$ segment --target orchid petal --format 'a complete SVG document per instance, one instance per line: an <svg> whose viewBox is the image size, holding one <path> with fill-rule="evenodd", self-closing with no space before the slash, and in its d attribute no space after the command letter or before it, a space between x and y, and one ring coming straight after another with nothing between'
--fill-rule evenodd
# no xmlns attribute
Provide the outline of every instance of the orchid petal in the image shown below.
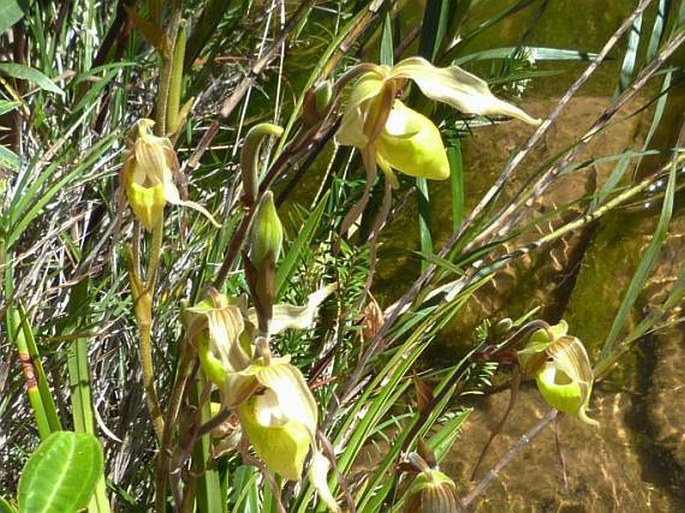
<svg viewBox="0 0 685 513"><path fill-rule="evenodd" d="M257 395L252 395L238 410L243 430L259 457L271 470L292 481L299 481L306 457L309 452L311 443L311 435L308 429L299 422L291 421L279 426L272 426L264 425L259 422L260 417L257 411L260 405Z"/></svg>
<svg viewBox="0 0 685 513"><path fill-rule="evenodd" d="M431 120L419 113L407 107L400 101L396 99L385 126L385 130L381 133L377 141L377 153L379 165L383 171L388 166L408 175L431 179L440 180L448 178L450 173L450 167L440 133Z"/></svg>
<svg viewBox="0 0 685 513"><path fill-rule="evenodd" d="M349 97L348 102L349 106L342 118L340 126L336 133L335 138L336 142L341 145L347 145L362 148L368 144L369 140L365 132L366 123L374 109L374 103L378 103L384 86L382 78L378 73L370 72L361 76Z"/></svg>
<svg viewBox="0 0 685 513"><path fill-rule="evenodd" d="M330 511L336 513L342 511L332 494L327 482L327 475L329 470L330 464L327 458L316 449L312 455L311 463L308 473L308 477L310 482L317 492L320 498L327 506Z"/></svg>
<svg viewBox="0 0 685 513"><path fill-rule="evenodd" d="M489 116L503 115L512 117L534 125L540 124L541 120L531 117L519 108L495 97L491 92L486 82L456 66L441 68L435 67L426 60L420 57L412 57L402 61L391 70L391 78L413 80L427 97L450 105L465 113Z"/></svg>
<svg viewBox="0 0 685 513"><path fill-rule="evenodd" d="M313 433L316 429L318 414L317 405L307 385L301 372L291 364L273 364L264 366L256 376L261 385L268 389L272 390L277 398L278 404L284 415L288 420L295 421L305 426Z"/></svg>
<svg viewBox="0 0 685 513"><path fill-rule="evenodd" d="M332 293L336 290L337 285L330 284L319 289L310 295L306 305L302 306L297 306L285 304L277 304L273 306L273 314L272 318L269 322L269 334L277 334L287 329L308 329L313 327L315 318L318 312L319 305ZM248 317L255 325L257 321L256 309L250 308L248 312Z"/></svg>

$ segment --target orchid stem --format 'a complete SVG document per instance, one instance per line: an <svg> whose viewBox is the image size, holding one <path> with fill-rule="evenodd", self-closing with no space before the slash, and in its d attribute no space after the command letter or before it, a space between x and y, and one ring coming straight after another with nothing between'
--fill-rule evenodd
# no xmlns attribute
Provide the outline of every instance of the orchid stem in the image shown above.
<svg viewBox="0 0 685 513"><path fill-rule="evenodd" d="M155 281L160 259L162 246L164 217L162 215L154 227L152 233L152 241L150 251L147 273L146 289L152 296L154 291Z"/></svg>

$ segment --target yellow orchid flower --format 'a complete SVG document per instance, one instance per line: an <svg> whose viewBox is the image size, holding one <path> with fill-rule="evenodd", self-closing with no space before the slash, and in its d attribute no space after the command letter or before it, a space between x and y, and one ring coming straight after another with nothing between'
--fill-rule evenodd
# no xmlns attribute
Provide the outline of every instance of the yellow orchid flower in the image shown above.
<svg viewBox="0 0 685 513"><path fill-rule="evenodd" d="M197 352L201 367L205 375L221 392L222 403L229 407L234 407L248 398L256 389L258 382L239 373L248 368L252 361L252 340L250 323L243 316L244 308L231 302L228 297L209 287L205 292L204 297L198 304L185 309L183 313L188 339Z"/></svg>
<svg viewBox="0 0 685 513"><path fill-rule="evenodd" d="M448 104L467 114L495 116L501 115L514 117L531 124L539 124L540 120L533 118L520 109L495 97L490 91L486 82L456 66L437 68L421 57L412 57L402 61L393 67L361 65L370 70L361 75L352 91L336 137L338 144L355 146L361 150L365 166L377 164L394 183L393 169L412 176L441 180L449 177L449 164L439 131L429 119L407 107L395 97L406 80L413 80L428 98Z"/></svg>
<svg viewBox="0 0 685 513"><path fill-rule="evenodd" d="M258 456L274 471L286 478L295 481L299 480L312 439L311 435L316 430L318 414L316 403L300 371L289 363L289 358L274 358L266 365L263 359L257 360L240 375L253 377L260 385L259 390L240 406L238 410L243 427Z"/></svg>
<svg viewBox="0 0 685 513"><path fill-rule="evenodd" d="M148 119L141 119L136 123L137 133L137 138L127 156L121 174L121 181L133 213L140 221L147 231L151 231L163 218L164 207L169 203L193 208L203 214L216 226L221 227L208 211L196 203L182 200L174 181L174 175L179 173L179 165L177 157L172 145L168 138L153 135L151 130L155 123Z"/></svg>
<svg viewBox="0 0 685 513"><path fill-rule="evenodd" d="M549 329L549 334L545 329L534 332L525 348L518 352L518 359L525 376L534 376L541 395L549 405L558 410L576 416L584 422L596 426L598 422L588 417L586 411L589 404L594 378L593 371L585 347L578 338L567 335L568 324L563 321Z"/></svg>
<svg viewBox="0 0 685 513"><path fill-rule="evenodd" d="M254 448L255 452L268 468L289 480L296 481L300 479L307 455L312 451L312 460L308 474L310 481L330 511L339 513L340 509L327 485L328 461L319 451L316 444L316 431L318 420L318 411L316 402L301 372L291 364L288 356L281 358L273 358L269 355L256 360L240 374L245 377L250 376L258 383L258 390L239 406L238 414L245 434Z"/></svg>

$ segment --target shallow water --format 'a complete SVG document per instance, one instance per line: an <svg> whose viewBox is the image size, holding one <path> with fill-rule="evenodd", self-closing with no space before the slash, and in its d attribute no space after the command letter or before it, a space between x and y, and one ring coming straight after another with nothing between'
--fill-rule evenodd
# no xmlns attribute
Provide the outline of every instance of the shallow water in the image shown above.
<svg viewBox="0 0 685 513"><path fill-rule="evenodd" d="M649 337L604 380L595 387L590 415L601 423L596 429L567 417L559 424L569 481L568 489L564 491L552 427L548 428L514 460L484 494L475 509L484 512L685 512L685 405L683 401L685 330L676 327ZM453 360L474 342L474 328L485 318L517 317L540 305L539 317L554 323L563 316L596 358L643 251L653 232L659 204L653 202L650 209L640 205L632 211L621 210L587 230L574 234L499 273L492 284L484 287L436 342L428 357L436 367L446 362L444 355L453 355ZM533 21L527 44L597 52L634 6L635 1L557 0L546 3L546 9L536 21L534 9L526 9L465 46L461 55L487 48L517 45ZM567 107L507 186L506 195L521 187L534 168L581 136L609 103L615 90L624 43L620 44L610 61L600 68ZM483 196L511 156L533 132L532 128L516 121L477 129L462 141L467 210ZM411 196L397 218L383 230L375 288L385 306L402 294L420 272L420 261L411 252L419 248L416 201ZM475 409L454 449L443 464L443 470L456 480L463 494L473 485L468 476L491 430L506 407L509 395L507 389L486 395L473 403ZM661 302L681 268L685 249L685 213L679 204L672 222L672 230L653 275L639 300L630 323ZM619 154L629 148L639 148L649 127L651 110L632 116L654 91L653 87L616 116L619 121L585 149L577 160ZM563 71L558 75L533 80L520 102L526 111L544 118L588 63L540 63L538 69ZM517 405L503 433L496 439L481 469L485 473L547 410L535 387L529 383L524 385ZM591 196L613 169L613 164L592 165L559 180L533 209L534 216L570 200ZM430 183L435 247L440 247L452 231L449 185L444 183ZM481 12L470 21L472 27L509 4L500 0L481 3ZM301 185L297 194L306 197L317 190L319 181ZM654 142L659 146L674 133L668 128ZM407 191L412 181L405 179L395 201ZM647 14L643 27L651 27L652 12ZM579 210L570 209L567 218L572 218Z"/></svg>
<svg viewBox="0 0 685 513"><path fill-rule="evenodd" d="M552 427L548 428L516 458L485 493L474 510L485 512L676 512L685 511L685 369L685 331L681 324L645 338L595 389L590 415L601 423L597 430L568 417L559 424L569 481L568 490L564 490ZM539 316L554 323L563 315L596 359L631 278L653 233L660 206L656 201L607 216L600 223L500 272L492 284L483 288L439 339L429 357L439 366L447 354L457 355L473 343L475 326L484 318L519 317L534 306L542 306ZM528 43L597 52L635 3L586 1L550 1ZM621 61L615 60L602 67L571 103L509 185L508 194L521 186L533 168L580 136L611 101ZM463 140L467 207L471 207L487 190L511 155L534 130L512 121L501 126L481 128ZM403 292L420 270L418 260L408 252L418 249L418 229L408 231L407 226L416 226L417 209L411 200L398 219L385 230L377 286L390 301ZM472 466L510 399L507 389L489 394L473 403L475 409L454 449L443 464L443 470L457 481L463 494L470 490ZM631 317L629 325L662 302L681 269L685 250L685 211L677 200L669 238ZM651 121L651 110L629 118L645 101L650 89L616 117L623 119L583 151L579 159L619 154L629 148L639 148ZM496 439L480 471L482 476L547 410L534 385L526 384L504 432ZM521 104L528 112L544 117L587 64L546 64L541 69L564 68L565 74L533 81ZM537 215L570 199L591 195L613 169L613 164L592 166L560 180L533 209ZM528 9L469 45L463 53L491 47L515 45L534 15ZM436 248L451 232L449 186L431 183L431 197ZM669 146L679 127L667 126L653 143L657 146ZM483 19L502 8L505 2L485 2ZM651 14L647 14L643 27L651 27Z"/></svg>

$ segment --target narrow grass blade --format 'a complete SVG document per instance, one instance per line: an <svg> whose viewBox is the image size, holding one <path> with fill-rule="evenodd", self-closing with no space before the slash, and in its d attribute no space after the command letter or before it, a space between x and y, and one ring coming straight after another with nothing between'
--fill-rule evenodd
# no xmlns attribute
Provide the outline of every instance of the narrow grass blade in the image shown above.
<svg viewBox="0 0 685 513"><path fill-rule="evenodd" d="M3 145L0 145L0 165L4 166L12 170L18 170L20 166L21 162L20 157L15 153Z"/></svg>
<svg viewBox="0 0 685 513"><path fill-rule="evenodd" d="M654 59L657 53L665 32L666 25L673 2L670 0L660 0L657 7L656 17L653 22L652 31L649 42L646 55L646 61L648 62Z"/></svg>
<svg viewBox="0 0 685 513"><path fill-rule="evenodd" d="M421 252L424 254L433 254L433 245L431 224L430 203L428 184L426 178L416 178L418 208L419 212L419 222L420 240ZM428 262L422 260L422 272L428 266Z"/></svg>
<svg viewBox="0 0 685 513"><path fill-rule="evenodd" d="M235 504L231 513L261 513L259 502L259 491L257 483L259 472L257 468L253 466L243 466L237 468L234 474L232 486L233 490L233 494L236 498Z"/></svg>
<svg viewBox="0 0 685 513"><path fill-rule="evenodd" d="M284 258L279 263L275 280L276 299L278 299L284 290L302 257L303 251L311 242L321 221L330 193L328 191L320 201L298 232L298 235L290 247Z"/></svg>
<svg viewBox="0 0 685 513"><path fill-rule="evenodd" d="M635 69L637 58L637 54L641 38L643 15L639 15L634 21L629 32L627 47L622 66L620 77L615 96L617 96L628 87L633 76Z"/></svg>
<svg viewBox="0 0 685 513"><path fill-rule="evenodd" d="M0 100L0 116L12 111L21 106L21 102L15 101L10 101Z"/></svg>
<svg viewBox="0 0 685 513"><path fill-rule="evenodd" d="M392 21L389 13L387 13L384 22L381 40L381 44L379 58L379 63L392 67L394 64L394 52L392 28Z"/></svg>
<svg viewBox="0 0 685 513"><path fill-rule="evenodd" d="M194 443L191 470L197 476L197 484L195 488L197 513L216 513L221 510L221 505L226 502L221 492L221 482L218 471L206 465L210 460L210 441L209 436L203 436ZM199 376L195 383L195 386L191 386L191 402L201 409L201 419L203 423L211 419L211 414L209 400L204 404L200 404L200 399L205 383L204 377Z"/></svg>
<svg viewBox="0 0 685 513"><path fill-rule="evenodd" d="M428 0L424 13L419 48L419 54L431 62L434 61L446 33L449 21L449 7L450 1L446 0Z"/></svg>
<svg viewBox="0 0 685 513"><path fill-rule="evenodd" d="M1 496L0 497L0 513L15 513L18 511L17 510L11 503Z"/></svg>
<svg viewBox="0 0 685 513"><path fill-rule="evenodd" d="M465 197L465 185L460 140L455 138L447 149L447 154L450 165L450 185L452 212L452 226L453 232L457 230L461 224L464 215Z"/></svg>
<svg viewBox="0 0 685 513"><path fill-rule="evenodd" d="M94 417L92 405L91 380L88 358L88 340L84 338L79 338L66 346L67 358L67 365L71 395L72 416L74 424L74 430L78 433L87 433L97 436L94 424ZM67 308L67 320L60 331L64 334L72 334L86 325L90 309L89 300L89 277L72 286L70 290L70 296ZM106 491L105 480L103 475L97 483L94 494L89 505L89 513L110 513L110 506Z"/></svg>
<svg viewBox="0 0 685 513"><path fill-rule="evenodd" d="M656 262L661 248L666 238L673 210L674 198L676 187L676 178L677 168L675 158L670 174L659 221L650 244L645 251L636 271L632 278L625 296L611 327L610 331L605 340L600 356L599 361L608 357L613 350L621 330L641 291L643 286Z"/></svg>
<svg viewBox="0 0 685 513"><path fill-rule="evenodd" d="M19 303L18 310L22 320L21 328L24 336L29 354L35 370L40 397L51 432L60 431L62 428L53 395L50 391L33 332L28 320L27 313L22 305Z"/></svg>
<svg viewBox="0 0 685 513"><path fill-rule="evenodd" d="M15 307L9 306L6 311L7 333L9 339L13 342L17 349L19 356L19 360L22 365L27 393L41 440L45 440L52 433L48 416L42 400L37 381L36 371L31 358L23 328L21 315Z"/></svg>
<svg viewBox="0 0 685 513"><path fill-rule="evenodd" d="M484 60L489 61L495 59L509 59L518 52L524 52L525 55L536 61L593 61L598 57L596 53L585 52L578 50L526 46L522 47L504 47L480 51L456 58L452 63L461 66L469 62Z"/></svg>

